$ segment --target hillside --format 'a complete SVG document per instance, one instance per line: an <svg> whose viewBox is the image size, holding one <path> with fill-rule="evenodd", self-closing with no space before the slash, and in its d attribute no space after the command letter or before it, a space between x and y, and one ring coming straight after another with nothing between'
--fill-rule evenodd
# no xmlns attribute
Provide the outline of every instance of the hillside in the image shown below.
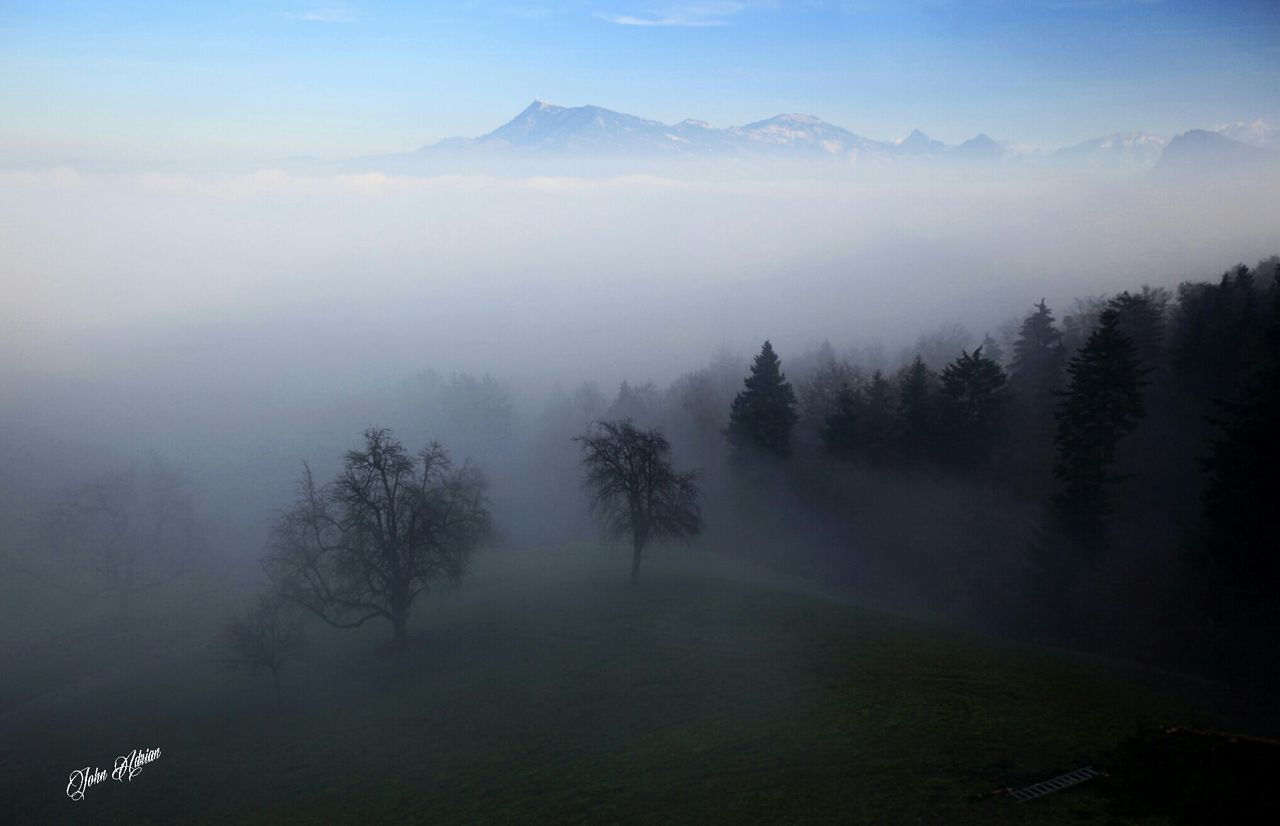
<svg viewBox="0 0 1280 826"><path fill-rule="evenodd" d="M1104 780L1025 804L969 797L999 787L1029 783L1088 764L1109 768L1125 738L1148 727L1189 720L1188 706L1063 654L990 642L867 611L702 565L659 560L640 589L630 590L606 563L619 561L592 548L595 570L576 570L577 557L564 553L544 564L536 558L432 600L420 614L413 652L399 663L382 649L386 629L313 635L310 659L285 675L291 708L280 714L271 708L269 680L217 671L198 649L140 668L76 701L24 721L8 734L0 790L24 822L61 822L71 814L97 821L300 822L830 822L1021 823L1034 807L1035 822L1071 822L1116 811ZM46 783L87 762L110 766L109 757L133 747L163 750L130 784L105 783L74 803Z"/></svg>

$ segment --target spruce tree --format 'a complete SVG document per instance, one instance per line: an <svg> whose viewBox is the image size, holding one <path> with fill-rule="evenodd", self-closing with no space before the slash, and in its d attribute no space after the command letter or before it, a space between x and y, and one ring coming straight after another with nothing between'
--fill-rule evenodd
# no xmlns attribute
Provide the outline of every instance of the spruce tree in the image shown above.
<svg viewBox="0 0 1280 826"><path fill-rule="evenodd" d="M880 370L876 370L866 387L862 402L862 419L858 427L859 451L872 463L883 463L889 459L892 451L896 421L896 410L893 387Z"/></svg>
<svg viewBox="0 0 1280 826"><path fill-rule="evenodd" d="M1034 419L1049 415L1053 407L1053 394L1059 387L1064 357L1061 332L1054 323L1053 314L1043 299L1035 307L1035 311L1023 321L1015 344L1009 379L1010 388L1024 410Z"/></svg>
<svg viewBox="0 0 1280 826"><path fill-rule="evenodd" d="M1135 430L1145 413L1142 390L1146 382L1139 364L1136 344L1121 331L1119 313L1111 307L1102 312L1099 324L1067 366L1070 383L1056 415L1057 429L1054 442L1057 453L1054 470L1061 487L1050 503L1054 527L1095 555L1103 543L1103 521L1108 508L1109 489L1124 478L1115 471L1116 448L1122 437Z"/></svg>
<svg viewBox="0 0 1280 826"><path fill-rule="evenodd" d="M963 465L971 466L983 463L987 458L1004 413L1006 374L996 362L984 356L980 346L971 354L965 351L954 361L946 366L941 374L942 392L942 408L944 427L949 436L948 451L953 459Z"/></svg>
<svg viewBox="0 0 1280 826"><path fill-rule="evenodd" d="M1208 534L1206 538L1208 571L1220 593L1217 612L1231 623L1235 633L1246 633L1250 643L1262 642L1274 650L1274 632L1280 625L1280 558L1274 538L1274 512L1280 484L1280 364L1280 287L1273 286L1271 321L1263 360L1237 401L1220 403L1221 411L1212 421L1220 431L1211 441L1209 456L1202 463L1209 477L1204 502Z"/></svg>
<svg viewBox="0 0 1280 826"><path fill-rule="evenodd" d="M823 446L828 453L838 459L847 460L854 458L861 452L862 446L859 430L861 401L857 392L850 384L844 383L836 396L832 410L826 417L820 432Z"/></svg>
<svg viewBox="0 0 1280 826"><path fill-rule="evenodd" d="M921 355L917 355L909 367L901 374L897 421L899 451L902 457L910 461L923 461L935 453L937 445L936 433L937 423L935 389L937 377L927 366Z"/></svg>
<svg viewBox="0 0 1280 826"><path fill-rule="evenodd" d="M1119 315L1120 329L1136 344L1140 365L1145 369L1154 369L1164 363L1165 318L1170 297L1168 290L1145 287L1140 293L1135 294L1125 291L1114 297L1108 303L1108 307L1115 309Z"/></svg>
<svg viewBox="0 0 1280 826"><path fill-rule="evenodd" d="M731 406L730 421L725 433L731 444L741 452L757 451L778 458L784 458L789 454L792 429L798 419L794 391L782 372L780 362L770 342L766 341L744 380L745 388L737 394Z"/></svg>

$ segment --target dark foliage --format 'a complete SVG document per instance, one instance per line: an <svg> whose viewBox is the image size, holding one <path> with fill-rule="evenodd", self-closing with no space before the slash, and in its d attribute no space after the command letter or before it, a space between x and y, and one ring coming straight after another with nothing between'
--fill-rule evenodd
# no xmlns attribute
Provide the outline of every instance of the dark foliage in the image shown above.
<svg viewBox="0 0 1280 826"><path fill-rule="evenodd" d="M1058 456L1053 470L1062 487L1050 503L1055 525L1093 554L1099 553L1104 540L1104 524L1110 488L1125 477L1115 470L1116 449L1122 437L1136 429L1145 412L1142 388L1146 382L1139 366L1136 345L1119 328L1119 312L1109 308L1102 313L1098 327L1068 364L1069 384L1056 417L1057 427L1054 442Z"/></svg>
<svg viewBox="0 0 1280 826"><path fill-rule="evenodd" d="M896 438L898 455L908 462L921 463L937 455L940 446L938 438L939 414L937 403L937 376L928 367L922 356L917 355L900 376L900 386L897 410L897 431Z"/></svg>
<svg viewBox="0 0 1280 826"><path fill-rule="evenodd" d="M984 356L980 346L971 354L963 350L960 357L945 367L941 375L942 390L940 410L948 438L947 450L952 460L962 467L970 468L986 464L1005 417L1006 399L1006 373L996 362Z"/></svg>
<svg viewBox="0 0 1280 826"><path fill-rule="evenodd" d="M750 369L750 374L744 379L745 389L739 392L732 404L729 424L725 432L729 441L738 451L763 454L775 458L785 458L790 454L792 430L798 419L796 395L782 372L780 362L770 342L766 341Z"/></svg>

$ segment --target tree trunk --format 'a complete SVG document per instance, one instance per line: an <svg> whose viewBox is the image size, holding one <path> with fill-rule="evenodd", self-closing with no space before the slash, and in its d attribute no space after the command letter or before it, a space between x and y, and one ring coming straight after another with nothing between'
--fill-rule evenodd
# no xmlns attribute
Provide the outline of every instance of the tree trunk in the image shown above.
<svg viewBox="0 0 1280 826"><path fill-rule="evenodd" d="M393 641L396 649L402 651L407 647L408 635L407 627L408 615L408 610L405 608L395 607L392 612L393 632Z"/></svg>
<svg viewBox="0 0 1280 826"><path fill-rule="evenodd" d="M641 536L637 534L633 538L633 557L630 582L632 586L638 585L641 560L641 556L644 540Z"/></svg>

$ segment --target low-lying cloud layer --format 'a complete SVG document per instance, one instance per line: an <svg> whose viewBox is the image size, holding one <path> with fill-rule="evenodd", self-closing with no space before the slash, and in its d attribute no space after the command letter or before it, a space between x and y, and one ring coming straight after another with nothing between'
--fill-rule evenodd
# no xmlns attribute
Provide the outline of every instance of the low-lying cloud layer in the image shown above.
<svg viewBox="0 0 1280 826"><path fill-rule="evenodd" d="M50 405L49 382L129 383L196 410L219 406L248 418L340 390L392 382L421 369L488 371L517 387L546 387L552 382L669 380L725 347L745 354L770 337L784 356L827 339L838 347L879 342L892 354L936 326L959 321L979 337L1044 297L1063 310L1073 297L1211 275L1236 261L1254 261L1280 248L1272 207L1274 179L1174 181L1150 174L1085 176L1053 170L834 171L829 167L725 167L697 174L663 168L589 177L513 169L506 174L409 176L377 172L325 175L266 168L244 173L84 173L68 168L0 173L0 240L5 300L0 308L0 360L10 404L33 398Z"/></svg>

